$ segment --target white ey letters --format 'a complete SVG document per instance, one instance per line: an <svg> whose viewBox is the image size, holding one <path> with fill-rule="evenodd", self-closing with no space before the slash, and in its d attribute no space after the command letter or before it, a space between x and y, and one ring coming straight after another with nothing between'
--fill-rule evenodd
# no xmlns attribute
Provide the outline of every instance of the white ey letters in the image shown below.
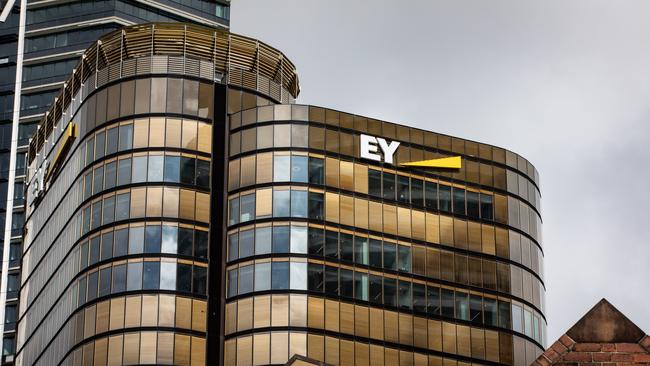
<svg viewBox="0 0 650 366"><path fill-rule="evenodd" d="M360 157L376 161L382 161L382 156L385 163L393 164L393 156L401 142L393 141L389 143L384 139L382 138L361 134L360 137ZM378 149L381 149L382 154L380 154Z"/></svg>

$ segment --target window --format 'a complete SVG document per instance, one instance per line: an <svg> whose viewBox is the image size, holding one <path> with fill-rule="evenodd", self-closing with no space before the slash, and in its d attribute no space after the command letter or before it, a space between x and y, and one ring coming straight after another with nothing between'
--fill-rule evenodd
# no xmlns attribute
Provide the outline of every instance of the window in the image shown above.
<svg viewBox="0 0 650 366"><path fill-rule="evenodd" d="M143 262L143 290L157 289L159 288L160 274L160 262Z"/></svg>
<svg viewBox="0 0 650 366"><path fill-rule="evenodd" d="M510 307L510 303L500 301L498 302L499 322L499 326L505 328L510 329L511 324L511 320L510 316L511 314Z"/></svg>
<svg viewBox="0 0 650 366"><path fill-rule="evenodd" d="M274 189L273 194L273 217L286 217L290 216L290 190L284 190Z"/></svg>
<svg viewBox="0 0 650 366"><path fill-rule="evenodd" d="M204 259L208 257L208 232L201 230L196 230L195 234L194 251L194 256L198 258L202 258Z"/></svg>
<svg viewBox="0 0 650 366"><path fill-rule="evenodd" d="M306 218L308 215L308 201L307 203L308 192L299 190L291 190L291 216L293 217Z"/></svg>
<svg viewBox="0 0 650 366"><path fill-rule="evenodd" d="M354 283L355 299L365 301L369 301L369 291L368 274L363 273L359 272L354 272Z"/></svg>
<svg viewBox="0 0 650 366"><path fill-rule="evenodd" d="M398 201L404 203L409 204L411 201L410 196L409 177L398 175L397 186L397 197Z"/></svg>
<svg viewBox="0 0 650 366"><path fill-rule="evenodd" d="M132 149L133 135L133 124L128 124L119 126L119 151L123 151Z"/></svg>
<svg viewBox="0 0 650 366"><path fill-rule="evenodd" d="M290 262L290 288L296 290L307 290L307 263Z"/></svg>
<svg viewBox="0 0 650 366"><path fill-rule="evenodd" d="M340 233L340 241L339 246L340 244L339 251L341 261L353 262L353 250L354 252L353 243L353 235L346 233Z"/></svg>
<svg viewBox="0 0 650 366"><path fill-rule="evenodd" d="M145 231L144 250L145 253L160 253L161 245L161 226L157 225L150 225L146 227Z"/></svg>
<svg viewBox="0 0 650 366"><path fill-rule="evenodd" d="M324 275L323 266L319 264L308 263L308 288L310 291L323 292L324 288L323 275Z"/></svg>
<svg viewBox="0 0 650 366"><path fill-rule="evenodd" d="M381 172L373 169L368 169L368 194L374 197L381 198L382 196L381 191L382 193L381 186Z"/></svg>
<svg viewBox="0 0 650 366"><path fill-rule="evenodd" d="M263 291L271 289L271 262L267 262L263 263L256 264L255 269L255 291Z"/></svg>
<svg viewBox="0 0 650 366"><path fill-rule="evenodd" d="M497 300L488 298L483 298L484 321L485 324L491 326L498 326L497 305Z"/></svg>
<svg viewBox="0 0 650 366"><path fill-rule="evenodd" d="M94 203L92 206L92 229L94 229L100 226L101 224L102 206L102 202L101 201Z"/></svg>
<svg viewBox="0 0 650 366"><path fill-rule="evenodd" d="M100 238L101 237L97 236L95 237L90 239L90 248L89 265L92 265L98 262L100 257Z"/></svg>
<svg viewBox="0 0 650 366"><path fill-rule="evenodd" d="M454 291L452 290L442 288L440 289L441 293L441 314L443 317L454 318L455 314L454 309Z"/></svg>
<svg viewBox="0 0 650 366"><path fill-rule="evenodd" d="M88 242L84 242L81 246L80 253L80 268L83 269L87 267L88 265Z"/></svg>
<svg viewBox="0 0 650 366"><path fill-rule="evenodd" d="M480 200L481 218L487 220L492 220L493 218L493 195L481 194L480 196Z"/></svg>
<svg viewBox="0 0 650 366"><path fill-rule="evenodd" d="M17 318L17 306L15 305L7 305L5 308L5 324L11 324L16 322Z"/></svg>
<svg viewBox="0 0 650 366"><path fill-rule="evenodd" d="M384 268L388 269L397 270L397 260L396 245L391 243L383 242L383 262Z"/></svg>
<svg viewBox="0 0 650 366"><path fill-rule="evenodd" d="M240 222L244 222L255 219L255 194L249 194L247 195L241 196L240 201ZM288 196L287 199L288 202Z"/></svg>
<svg viewBox="0 0 650 366"><path fill-rule="evenodd" d="M147 181L147 156L136 156L132 158L132 166L131 183L139 183Z"/></svg>
<svg viewBox="0 0 650 366"><path fill-rule="evenodd" d="M187 293L191 293L192 281L192 266L188 264L179 263L177 264L176 283L176 290L182 292ZM231 271L236 274L236 270ZM235 291L237 290L235 286Z"/></svg>
<svg viewBox="0 0 650 366"><path fill-rule="evenodd" d="M254 232L251 228L251 230L247 230L239 232L239 258L245 258L254 255Z"/></svg>
<svg viewBox="0 0 650 366"><path fill-rule="evenodd" d="M411 272L411 248L407 246L399 245L398 246L398 254L399 270L405 272Z"/></svg>
<svg viewBox="0 0 650 366"><path fill-rule="evenodd" d="M354 262L358 264L369 265L369 257L368 240L367 238L359 237L358 236L354 238Z"/></svg>
<svg viewBox="0 0 650 366"><path fill-rule="evenodd" d="M314 158L310 157L309 160L309 184L315 184L320 185L324 184L324 163L322 159L318 158Z"/></svg>
<svg viewBox="0 0 650 366"><path fill-rule="evenodd" d="M325 238L323 229L319 229L310 227L308 230L308 253L314 255L319 256L323 256L324 244L324 240Z"/></svg>
<svg viewBox="0 0 650 366"><path fill-rule="evenodd" d="M115 219L120 220L129 219L130 203L130 193L124 193L122 194L118 194L116 200Z"/></svg>
<svg viewBox="0 0 650 366"><path fill-rule="evenodd" d="M104 183L105 189L110 189L114 187L115 187L116 183L117 163L114 161L105 165L105 179Z"/></svg>
<svg viewBox="0 0 650 366"><path fill-rule="evenodd" d="M95 272L91 273L88 277L88 285L87 296L87 300L90 301L94 300L97 296L98 276L99 272Z"/></svg>
<svg viewBox="0 0 650 366"><path fill-rule="evenodd" d="M411 186L410 191L411 197L410 203L415 206L421 207L424 206L424 182L419 179L411 178Z"/></svg>
<svg viewBox="0 0 650 366"><path fill-rule="evenodd" d="M375 304L383 304L382 293L382 277L375 275L369 275L369 301Z"/></svg>
<svg viewBox="0 0 650 366"><path fill-rule="evenodd" d="M290 243L290 233L289 226L274 226L273 229L273 238L272 249L273 253L289 253Z"/></svg>
<svg viewBox="0 0 650 366"><path fill-rule="evenodd" d="M105 153L106 148L105 150L106 137L104 132L103 131L98 133L95 135L95 159L99 159L103 157Z"/></svg>
<svg viewBox="0 0 650 366"><path fill-rule="evenodd" d="M177 254L178 232L178 228L174 226L167 225L163 225L162 230L161 253Z"/></svg>
<svg viewBox="0 0 650 366"><path fill-rule="evenodd" d="M180 182L184 184L193 185L195 184L195 177L196 173L195 164L196 160L191 158L185 157L180 157Z"/></svg>
<svg viewBox="0 0 650 366"><path fill-rule="evenodd" d="M239 200L238 198L234 198L229 200L229 220L228 224L231 225L237 224L239 221L240 216L239 211Z"/></svg>
<svg viewBox="0 0 650 366"><path fill-rule="evenodd" d="M118 257L127 255L128 251L128 228L116 230L114 232L114 249L113 256Z"/></svg>
<svg viewBox="0 0 650 366"><path fill-rule="evenodd" d="M469 307L470 315L469 320L476 324L483 324L483 310L482 297L475 295L470 295L470 300Z"/></svg>
<svg viewBox="0 0 650 366"><path fill-rule="evenodd" d="M128 254L138 254L143 253L144 245L144 227L141 226L137 227L131 227L129 233L129 245Z"/></svg>
<svg viewBox="0 0 650 366"><path fill-rule="evenodd" d="M453 210L455 214L460 215L464 215L466 214L465 205L465 190L457 188L453 188Z"/></svg>
<svg viewBox="0 0 650 366"><path fill-rule="evenodd" d="M228 271L227 276L228 297L232 297L237 295L238 289L238 271L236 269Z"/></svg>
<svg viewBox="0 0 650 366"><path fill-rule="evenodd" d="M259 227L255 229L255 254L258 255L271 253L272 249L272 227Z"/></svg>
<svg viewBox="0 0 650 366"><path fill-rule="evenodd" d="M88 164L94 161L94 149L95 151L94 144L94 138L89 138L89 139L86 143L86 164Z"/></svg>
<svg viewBox="0 0 650 366"><path fill-rule="evenodd" d="M289 262L272 262L272 270L271 281L272 281L271 285L273 290L282 289L289 289Z"/></svg>
<svg viewBox="0 0 650 366"><path fill-rule="evenodd" d="M4 337L3 340L3 356L5 356L10 355L14 353L14 337Z"/></svg>
<svg viewBox="0 0 650 366"><path fill-rule="evenodd" d="M233 261L238 259L239 257L238 244L239 239L239 235L235 233L228 236L228 261Z"/></svg>
<svg viewBox="0 0 650 366"><path fill-rule="evenodd" d="M126 290L127 268L126 264L120 264L122 265L117 265L113 267L112 276L113 274L112 283L112 293L117 293L122 292Z"/></svg>
<svg viewBox="0 0 650 366"><path fill-rule="evenodd" d="M149 157L147 181L152 182L158 182L163 181L164 175L163 176L164 162L164 157L161 155L150 155ZM140 157L136 157L134 160L138 159Z"/></svg>
<svg viewBox="0 0 650 366"><path fill-rule="evenodd" d="M86 277L82 277L79 281L78 303L79 307L80 306L85 303L86 299L87 281Z"/></svg>
<svg viewBox="0 0 650 366"><path fill-rule="evenodd" d="M382 175L383 193L383 198L390 200L395 200L396 186L396 178L395 174L388 173L384 172Z"/></svg>
<svg viewBox="0 0 650 366"><path fill-rule="evenodd" d="M10 259L10 267L12 267L20 264L20 260L22 255L22 245L19 243L11 243L10 246L9 261Z"/></svg>
<svg viewBox="0 0 650 366"><path fill-rule="evenodd" d="M324 220L324 204L323 193L309 192L308 196L309 200L308 204L309 216L310 219L319 220Z"/></svg>
<svg viewBox="0 0 650 366"><path fill-rule="evenodd" d="M517 305L513 304L512 305L512 329L517 332L522 333L524 332L523 323L522 316L523 318L523 312L521 307Z"/></svg>
<svg viewBox="0 0 650 366"><path fill-rule="evenodd" d="M338 268L335 267L325 266L325 293L332 296L338 296L339 292L338 272Z"/></svg>
<svg viewBox="0 0 650 366"><path fill-rule="evenodd" d="M239 268L239 294L244 294L249 293L253 291L254 269L254 265L249 265L247 266L243 266Z"/></svg>
<svg viewBox="0 0 650 366"><path fill-rule="evenodd" d="M349 298L353 298L353 271L341 268L339 269L340 281L340 286L339 290L340 296Z"/></svg>
<svg viewBox="0 0 650 366"><path fill-rule="evenodd" d="M456 292L455 297L456 303L455 301L456 309L456 318L463 320L470 320L469 297L468 293Z"/></svg>
<svg viewBox="0 0 650 366"><path fill-rule="evenodd" d="M99 281L99 292L98 296L100 297L105 296L110 294L111 290L111 273L112 269L111 267L107 267L100 270Z"/></svg>
<svg viewBox="0 0 650 366"><path fill-rule="evenodd" d="M117 185L123 185L131 183L131 172L132 166L130 157L127 159L122 159L118 161L117 178Z"/></svg>
<svg viewBox="0 0 650 366"><path fill-rule="evenodd" d="M274 160L273 175L273 182L285 182L290 180L291 172L291 156L275 156L273 162Z"/></svg>
<svg viewBox="0 0 650 366"><path fill-rule="evenodd" d="M439 185L439 191L438 189L439 197L439 207L440 211L444 212L451 213L452 209L451 204L451 187L449 186L443 185Z"/></svg>
<svg viewBox="0 0 650 366"><path fill-rule="evenodd" d="M164 262L160 262L160 289L165 290L176 290L176 263Z"/></svg>
<svg viewBox="0 0 650 366"><path fill-rule="evenodd" d="M196 168L197 170L196 183L198 187L207 189L210 188L210 165L209 161L197 159L196 162Z"/></svg>
<svg viewBox="0 0 650 366"><path fill-rule="evenodd" d="M392 278L384 278L383 283L384 305L396 307L397 305L397 280Z"/></svg>
<svg viewBox="0 0 650 366"><path fill-rule="evenodd" d="M411 282L399 281L398 295L399 307L403 309L412 309L411 286Z"/></svg>
<svg viewBox="0 0 650 366"><path fill-rule="evenodd" d="M381 268L382 266L382 241L375 239L369 239L369 262L370 266Z"/></svg>
<svg viewBox="0 0 650 366"><path fill-rule="evenodd" d="M95 194L101 192L103 187L103 166L95 169L94 168L93 189L93 194Z"/></svg>
<svg viewBox="0 0 650 366"><path fill-rule="evenodd" d="M136 263L128 263L127 270L127 291L139 290L142 289L142 276L143 264L141 261Z"/></svg>
<svg viewBox="0 0 650 366"><path fill-rule="evenodd" d="M164 156L164 182L180 182L180 157L176 156Z"/></svg>
<svg viewBox="0 0 650 366"><path fill-rule="evenodd" d="M339 250L338 245L338 232L334 231L329 231L329 230L325 232L325 243L324 256L329 258L338 259Z"/></svg>
<svg viewBox="0 0 650 366"><path fill-rule="evenodd" d="M106 224L111 223L114 221L115 211L115 196L111 196L104 199L103 206L103 223Z"/></svg>
<svg viewBox="0 0 650 366"><path fill-rule="evenodd" d="M307 183L309 179L308 162L308 156L297 156L295 155L291 157L291 181L294 182Z"/></svg>
<svg viewBox="0 0 650 366"><path fill-rule="evenodd" d="M113 232L109 232L102 234L102 242L100 259L103 261L104 260L110 259L112 257L113 241Z"/></svg>
<svg viewBox="0 0 650 366"><path fill-rule="evenodd" d="M441 300L440 289L435 287L427 287L427 313L435 315L440 315L441 309Z"/></svg>
<svg viewBox="0 0 650 366"><path fill-rule="evenodd" d="M307 236L307 227L301 226L292 225L291 228L291 253L306 254L307 252L308 241Z"/></svg>
<svg viewBox="0 0 650 366"><path fill-rule="evenodd" d="M191 229L178 227L178 254L185 256L193 256L193 245L194 231Z"/></svg>
<svg viewBox="0 0 650 366"><path fill-rule="evenodd" d="M479 199L479 194L475 192L468 191L466 192L467 204L467 215L471 218L477 219L480 218Z"/></svg>
<svg viewBox="0 0 650 366"><path fill-rule="evenodd" d="M106 154L108 155L116 153L118 150L119 137L118 136L118 127L115 127L108 129L106 133L107 138L106 145Z"/></svg>

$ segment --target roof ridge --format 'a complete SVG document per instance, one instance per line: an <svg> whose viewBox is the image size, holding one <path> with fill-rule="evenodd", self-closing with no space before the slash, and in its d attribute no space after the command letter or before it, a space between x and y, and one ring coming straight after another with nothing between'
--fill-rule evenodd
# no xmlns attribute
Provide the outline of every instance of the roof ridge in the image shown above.
<svg viewBox="0 0 650 366"><path fill-rule="evenodd" d="M565 333L577 342L616 343L638 343L645 336L645 332L643 331L634 323L608 301L604 297L595 305Z"/></svg>

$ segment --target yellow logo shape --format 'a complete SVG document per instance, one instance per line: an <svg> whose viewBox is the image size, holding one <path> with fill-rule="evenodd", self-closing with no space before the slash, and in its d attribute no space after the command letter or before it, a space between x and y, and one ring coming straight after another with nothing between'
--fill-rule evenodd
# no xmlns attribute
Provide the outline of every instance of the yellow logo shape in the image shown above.
<svg viewBox="0 0 650 366"><path fill-rule="evenodd" d="M421 167L436 168L457 169L461 168L461 156L455 156L453 157L440 158L434 159L426 160L411 162L401 164L401 166Z"/></svg>

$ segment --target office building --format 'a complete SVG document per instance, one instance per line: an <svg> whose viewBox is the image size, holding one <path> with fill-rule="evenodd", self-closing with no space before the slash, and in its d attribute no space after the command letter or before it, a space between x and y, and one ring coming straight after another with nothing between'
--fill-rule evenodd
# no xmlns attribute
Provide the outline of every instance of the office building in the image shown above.
<svg viewBox="0 0 650 366"><path fill-rule="evenodd" d="M0 226L3 230L0 240L0 252L4 259L1 269L0 300L0 332L3 336L3 362L12 363L15 340L15 324L17 317L17 296L20 282L21 240L25 214L24 204L25 156L28 143L44 114L57 96L84 51L102 35L126 25L155 21L183 21L215 27L227 28L229 23L229 1L218 1L195 0L191 1L169 0L143 1L119 0L43 1L0 0L0 203Z"/></svg>
<svg viewBox="0 0 650 366"><path fill-rule="evenodd" d="M266 365L311 359L328 364L381 365L529 365L544 351L546 333L538 172L526 159L502 148L320 107L295 104L300 89L295 66L285 55L264 43L220 29L189 24L157 23L122 28L103 37L86 50L28 147L28 180L16 360L18 365L163 364Z"/></svg>

